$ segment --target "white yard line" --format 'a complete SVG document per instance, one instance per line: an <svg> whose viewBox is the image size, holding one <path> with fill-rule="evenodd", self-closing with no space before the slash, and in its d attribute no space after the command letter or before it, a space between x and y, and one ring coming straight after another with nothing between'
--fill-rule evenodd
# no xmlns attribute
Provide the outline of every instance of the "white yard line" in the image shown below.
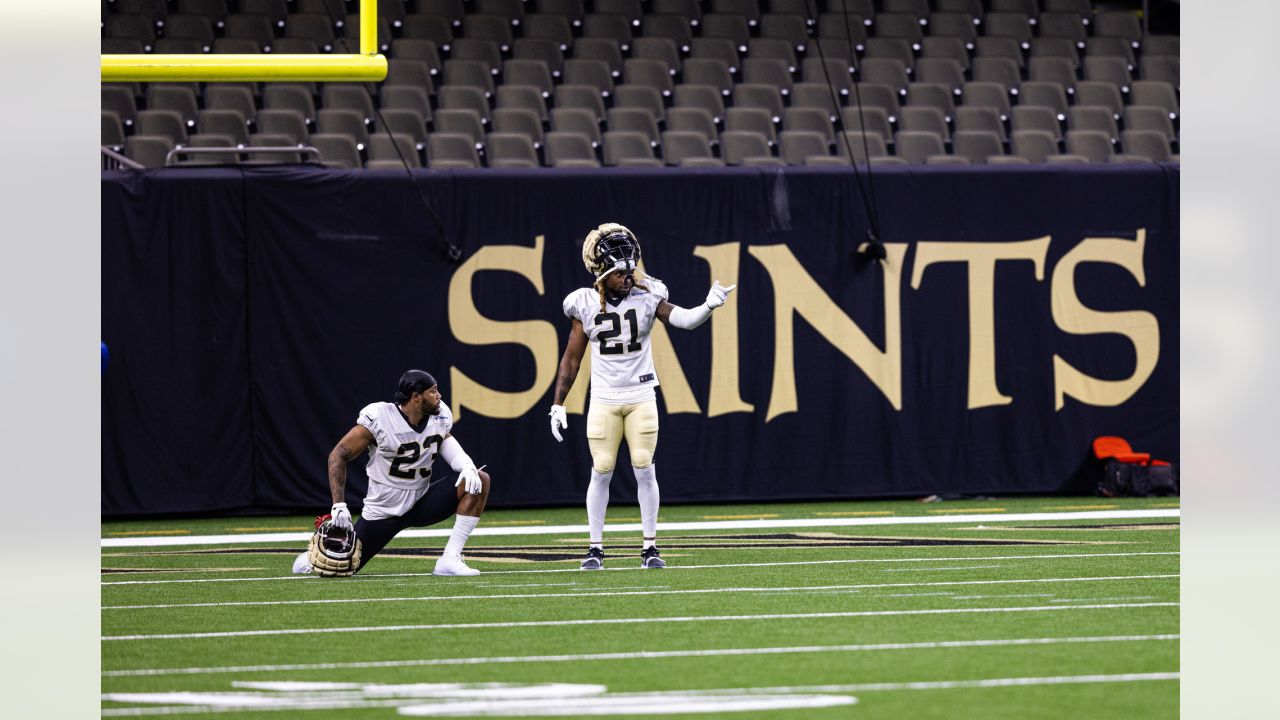
<svg viewBox="0 0 1280 720"><path fill-rule="evenodd" d="M1125 674L1000 678L969 680L825 685L784 687L774 687L719 689L712 691L717 694L791 693L830 692L856 692L1008 687L1047 685L1180 680L1180 672L1130 673ZM670 691L661 694L683 694L694 695L709 691Z"/></svg>
<svg viewBox="0 0 1280 720"><path fill-rule="evenodd" d="M597 591L537 593L511 593L487 595L469 595L357 598L348 597L328 599L155 604L102 606L102 610L130 610L215 607L270 606L396 602L459 601L630 596L733 593L748 592L766 593L920 587L1043 583L1124 581L1179 578L1181 574L1161 574L1157 575L1129 575L1115 576L923 582L917 583L884 583L781 587L735 587L717 588L628 590L614 589ZM1063 600L1053 602L1080 602L1077 600ZM1107 598L1108 602L1124 598Z"/></svg>
<svg viewBox="0 0 1280 720"><path fill-rule="evenodd" d="M437 666L595 661L733 656L930 649L1122 642L1172 641L1181 638L1176 634L1137 635L971 640L895 643L859 644L662 651L635 651L611 653L445 658L352 662L209 667L152 668L106 671L102 672L103 677L129 677L167 675L362 669Z"/></svg>
<svg viewBox="0 0 1280 720"><path fill-rule="evenodd" d="M1013 522L1077 520L1170 518L1180 518L1180 509L1152 509L1146 510L1062 512L1009 514L978 514L887 517L770 519L750 520L675 522L661 524L664 532L700 530L728 530L937 524L970 524L982 522ZM101 548L243 544L252 543L305 543L312 533L286 533L243 534L233 535L157 536L101 539ZM471 535L513 536L579 534L585 536L589 533L586 525L524 527L485 527L482 523ZM410 529L402 532L396 537L409 538L449 537L450 528ZM642 532L640 523L609 525L610 532Z"/></svg>
<svg viewBox="0 0 1280 720"><path fill-rule="evenodd" d="M347 633L365 633L448 630L626 624L686 623L707 622L808 619L928 615L1071 611L1079 610L1178 607L1180 602L1154 602L1150 603L1128 603L987 608L953 608L909 610L826 612L822 613L790 613L707 616L645 617L509 622L425 624L406 625L310 628L189 633L153 634L104 636L102 642L125 641L182 640L240 637L253 637Z"/></svg>
<svg viewBox="0 0 1280 720"><path fill-rule="evenodd" d="M753 563L731 563L707 565L668 565L665 570L696 570L753 567L805 566L813 565L918 562L947 562L951 561L972 562L976 560L989 561L1004 561L1046 559L1073 559L1180 555L1180 551L1157 551L1152 552L1102 553L1070 553L974 557L861 558ZM290 575L262 577L230 578L209 578L154 580L103 581L102 586L174 584L218 582L283 581L301 581L332 582L312 575ZM430 577L432 572L416 573L385 573L361 574L344 579L340 582L375 582L390 579L409 577ZM522 574L574 573L582 572L578 567L544 569L485 571L483 576ZM610 572L620 572L644 570L637 565L629 567L613 567L604 569Z"/></svg>

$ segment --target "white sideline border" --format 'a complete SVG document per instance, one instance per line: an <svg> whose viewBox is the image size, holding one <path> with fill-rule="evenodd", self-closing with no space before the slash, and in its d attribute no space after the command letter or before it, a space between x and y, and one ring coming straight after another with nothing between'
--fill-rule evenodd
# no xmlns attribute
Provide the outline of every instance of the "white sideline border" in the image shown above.
<svg viewBox="0 0 1280 720"><path fill-rule="evenodd" d="M663 571L682 570L715 570L748 567L771 567L858 564L874 564L932 562L971 562L976 559L987 561L1019 561L1049 559L1089 559L1152 556L1181 556L1181 551L1142 551L1115 553L1062 553L1007 556L885 558L853 558L801 561L787 561L763 563L731 563L696 565L668 565ZM236 582L279 581L331 582L316 575L291 574L260 577L230 577L183 579L102 581L102 587L116 586ZM343 578L343 582L377 582L412 577L431 577L431 572L413 573L380 573L360 574L347 578ZM568 568L544 568L520 570L484 570L483 576L570 573L582 573L578 567ZM597 572L648 572L637 564L631 567L607 567ZM164 571L182 574L186 570Z"/></svg>
<svg viewBox="0 0 1280 720"><path fill-rule="evenodd" d="M660 526L664 532L703 530L728 530L907 525L1079 520L1180 518L1180 509L1162 509L999 514L995 513L892 517L840 518L806 518L761 520L697 521L664 523ZM291 532L228 535L158 536L101 539L101 548L212 545L252 543L305 543L313 533ZM486 527L482 524L472 532L473 536L511 536L588 534L587 525ZM451 528L420 528L402 531L397 538L449 537ZM642 532L640 523L621 523L607 526L610 532Z"/></svg>

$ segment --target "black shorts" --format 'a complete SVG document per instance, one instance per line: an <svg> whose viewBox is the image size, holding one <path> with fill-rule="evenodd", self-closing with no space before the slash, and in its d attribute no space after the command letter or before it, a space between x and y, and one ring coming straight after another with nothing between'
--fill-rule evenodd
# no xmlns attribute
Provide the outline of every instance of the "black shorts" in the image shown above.
<svg viewBox="0 0 1280 720"><path fill-rule="evenodd" d="M401 531L409 527L423 527L433 525L446 520L456 512L458 501L456 488L449 478L441 478L430 485L427 492L408 512L401 516L369 521L362 517L355 525L355 532L361 543L361 569Z"/></svg>

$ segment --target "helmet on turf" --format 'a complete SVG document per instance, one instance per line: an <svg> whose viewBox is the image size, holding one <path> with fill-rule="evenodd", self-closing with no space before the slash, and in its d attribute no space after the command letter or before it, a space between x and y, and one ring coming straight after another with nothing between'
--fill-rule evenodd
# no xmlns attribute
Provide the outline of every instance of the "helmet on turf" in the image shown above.
<svg viewBox="0 0 1280 720"><path fill-rule="evenodd" d="M316 544L317 549L326 557L336 561L346 561L352 558L357 546L357 537L353 527L339 527L330 519L320 523L315 534Z"/></svg>
<svg viewBox="0 0 1280 720"><path fill-rule="evenodd" d="M641 249L635 234L626 227L616 223L605 223L588 233L584 241L582 254L584 266L598 280L615 271L630 273L636 269L641 258Z"/></svg>

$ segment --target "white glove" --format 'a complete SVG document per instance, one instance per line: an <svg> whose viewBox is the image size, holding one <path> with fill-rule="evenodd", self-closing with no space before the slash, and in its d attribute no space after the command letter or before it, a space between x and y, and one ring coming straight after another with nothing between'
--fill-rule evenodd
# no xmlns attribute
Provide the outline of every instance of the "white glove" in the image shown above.
<svg viewBox="0 0 1280 720"><path fill-rule="evenodd" d="M336 527L347 529L352 528L352 524L351 515L345 502L340 502L333 505L331 509L331 520Z"/></svg>
<svg viewBox="0 0 1280 720"><path fill-rule="evenodd" d="M549 415L551 431L553 435L558 442L562 442L563 440L560 430L567 430L567 417L565 408L561 405L552 405Z"/></svg>
<svg viewBox="0 0 1280 720"><path fill-rule="evenodd" d="M468 494L479 494L482 490L482 482L477 469L473 464L469 464L460 471L455 487L465 482L465 489Z"/></svg>
<svg viewBox="0 0 1280 720"><path fill-rule="evenodd" d="M736 284L727 287L723 286L716 279L707 296L706 302L707 308L714 309L720 307L727 301L728 293L732 292L736 288Z"/></svg>

